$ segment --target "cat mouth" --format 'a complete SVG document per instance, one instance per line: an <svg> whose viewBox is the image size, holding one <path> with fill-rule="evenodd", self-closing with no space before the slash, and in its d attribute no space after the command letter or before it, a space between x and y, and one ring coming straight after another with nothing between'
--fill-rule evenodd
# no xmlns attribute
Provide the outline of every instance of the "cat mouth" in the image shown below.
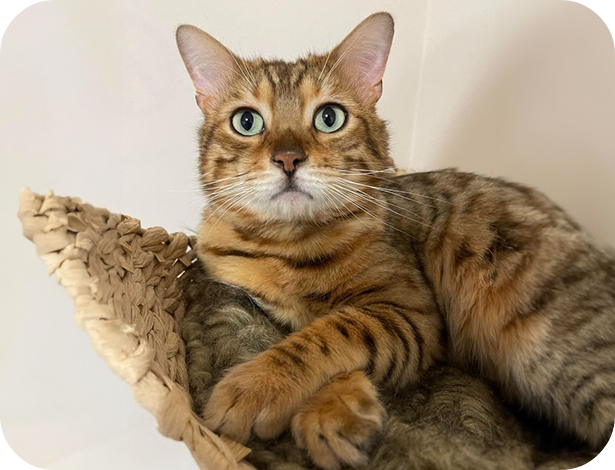
<svg viewBox="0 0 615 470"><path fill-rule="evenodd" d="M295 183L291 181L286 186L286 187L274 195L271 199L274 200L284 195L289 194L299 194L307 196L309 199L313 199L312 195L301 189L297 187Z"/></svg>

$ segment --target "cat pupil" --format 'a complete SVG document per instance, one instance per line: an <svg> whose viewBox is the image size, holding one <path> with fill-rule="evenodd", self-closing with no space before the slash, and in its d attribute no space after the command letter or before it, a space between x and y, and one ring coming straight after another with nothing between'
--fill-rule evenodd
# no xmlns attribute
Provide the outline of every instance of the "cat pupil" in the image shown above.
<svg viewBox="0 0 615 470"><path fill-rule="evenodd" d="M253 126L254 120L254 116L249 112L247 111L242 114L241 119L241 124L243 128L247 131L249 131Z"/></svg>
<svg viewBox="0 0 615 470"><path fill-rule="evenodd" d="M327 107L323 110L323 114L322 117L323 121L328 127L332 127L335 123L336 119L336 116L334 111L331 107Z"/></svg>

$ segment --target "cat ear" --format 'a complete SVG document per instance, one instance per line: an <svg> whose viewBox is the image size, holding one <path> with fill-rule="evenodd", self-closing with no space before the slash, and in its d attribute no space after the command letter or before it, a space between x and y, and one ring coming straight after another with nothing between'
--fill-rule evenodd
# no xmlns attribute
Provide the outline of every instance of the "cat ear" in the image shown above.
<svg viewBox="0 0 615 470"><path fill-rule="evenodd" d="M176 32L176 38L179 51L195 87L197 103L202 110L210 100L214 99L226 90L234 78L236 63L234 56L224 45L208 34L193 25L181 25Z"/></svg>
<svg viewBox="0 0 615 470"><path fill-rule="evenodd" d="M329 60L339 71L342 75L361 91L366 100L376 102L382 94L382 80L391 47L394 31L394 22L392 16L385 12L373 14L360 23L332 52Z"/></svg>

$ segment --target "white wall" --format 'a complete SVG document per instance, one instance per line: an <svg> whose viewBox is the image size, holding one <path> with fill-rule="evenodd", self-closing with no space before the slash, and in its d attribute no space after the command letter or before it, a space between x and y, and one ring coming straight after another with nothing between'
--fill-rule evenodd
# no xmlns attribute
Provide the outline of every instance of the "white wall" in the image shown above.
<svg viewBox="0 0 615 470"><path fill-rule="evenodd" d="M544 189L602 239L615 243L615 213L610 207L614 194L615 65L612 38L600 20L582 7L561 1L546 14L517 0L389 0L234 1L54 0L26 9L10 26L0 47L0 181L2 320L0 331L0 415L4 434L15 451L29 462L52 469L133 469L192 468L186 449L156 435L152 418L134 404L128 390L92 352L87 337L72 325L72 303L45 271L31 244L21 237L16 214L18 189L25 185L41 193L52 187L58 194L79 195L88 202L142 218L145 226L162 225L171 231L195 229L202 203L196 185L196 129L200 120L191 85L174 46L174 28L183 22L196 23L240 54L294 57L310 48L323 51L336 44L360 19L377 10L389 10L396 16L397 32L379 108L393 131L393 153L401 167L420 169L454 166L481 173L506 176Z"/></svg>
<svg viewBox="0 0 615 470"><path fill-rule="evenodd" d="M542 7L535 1L520 9L521 1L474 0L470 2L450 0L430 0L429 5L424 56L421 68L419 99L415 116L416 126L410 156L403 163L415 169L429 169L453 166L493 176L503 176L539 188L568 210L588 229L602 240L615 244L615 100L615 56L612 36L602 20L585 7L572 2L556 1Z"/></svg>

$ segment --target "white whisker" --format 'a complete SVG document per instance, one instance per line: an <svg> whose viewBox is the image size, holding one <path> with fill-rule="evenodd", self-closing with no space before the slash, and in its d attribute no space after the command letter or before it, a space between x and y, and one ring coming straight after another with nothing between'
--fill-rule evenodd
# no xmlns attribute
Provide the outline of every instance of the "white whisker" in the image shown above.
<svg viewBox="0 0 615 470"><path fill-rule="evenodd" d="M369 216L386 226L390 228L406 235L412 238L417 238L412 235L386 222L382 219L374 215L358 203L338 189L334 189L341 197L360 209L364 213Z"/></svg>
<svg viewBox="0 0 615 470"><path fill-rule="evenodd" d="M218 217L216 221L210 229L205 239L209 239L209 237L212 231L218 223L230 209L253 194L257 188L253 187L242 193L238 194L229 201L218 208L203 222L203 227L209 219L217 212L220 210L224 210L222 214Z"/></svg>
<svg viewBox="0 0 615 470"><path fill-rule="evenodd" d="M414 203L428 207L436 207L432 204L422 202L412 198L407 197L401 194L397 194L401 191L394 190L389 188L384 188L365 184L353 181L343 178L336 178L338 181L372 189L388 194L407 200Z"/></svg>
<svg viewBox="0 0 615 470"><path fill-rule="evenodd" d="M374 189L386 191L392 194L407 194L407 195L419 197L451 205L455 205L454 202L431 196L415 192L401 190L390 188L385 188L374 186L366 185ZM391 179L375 176L371 174L365 174L365 176L369 176L372 178L391 183ZM343 173L343 170L335 169L328 169L335 171L340 172L347 176L351 176L346 173ZM346 178L341 178L354 184L364 184L350 180ZM419 201L413 200L415 202L419 204L428 205ZM326 171L322 171L323 176L328 176ZM353 175L356 176L363 176L363 174L359 175Z"/></svg>
<svg viewBox="0 0 615 470"><path fill-rule="evenodd" d="M382 170L359 169L333 169L346 174L355 174L353 173L362 174L367 174L390 173L396 173L398 170L394 167L389 167Z"/></svg>
<svg viewBox="0 0 615 470"><path fill-rule="evenodd" d="M202 187L204 188L217 184L217 183L233 179L238 179L247 174L247 172L245 172L238 175L222 178L203 184Z"/></svg>
<svg viewBox="0 0 615 470"><path fill-rule="evenodd" d="M430 225L420 220L405 215L392 209L389 204L384 203L376 198L368 194L363 191L348 187L343 187L343 188L355 195L384 209L401 217L411 221L425 226L430 228ZM410 213L416 217L416 214L400 206L395 206L399 209Z"/></svg>
<svg viewBox="0 0 615 470"><path fill-rule="evenodd" d="M332 52L334 50L331 50L327 55L325 62L318 77L316 82L319 84L324 71L325 70Z"/></svg>

